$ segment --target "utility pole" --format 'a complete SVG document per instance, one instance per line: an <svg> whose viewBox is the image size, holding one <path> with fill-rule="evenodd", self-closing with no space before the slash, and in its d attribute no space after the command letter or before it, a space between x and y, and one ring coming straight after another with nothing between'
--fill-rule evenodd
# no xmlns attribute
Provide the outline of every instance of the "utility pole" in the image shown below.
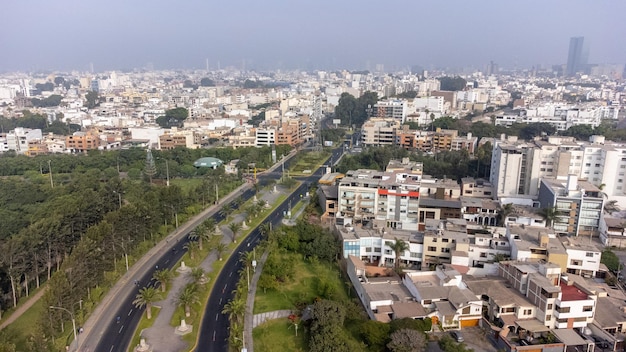
<svg viewBox="0 0 626 352"><path fill-rule="evenodd" d="M166 167L166 186L168 187L170 186L169 171L168 161L166 160L165 159Z"/></svg>
<svg viewBox="0 0 626 352"><path fill-rule="evenodd" d="M218 185L216 182L215 186L216 200L216 204L220 203L219 202L219 198Z"/></svg>

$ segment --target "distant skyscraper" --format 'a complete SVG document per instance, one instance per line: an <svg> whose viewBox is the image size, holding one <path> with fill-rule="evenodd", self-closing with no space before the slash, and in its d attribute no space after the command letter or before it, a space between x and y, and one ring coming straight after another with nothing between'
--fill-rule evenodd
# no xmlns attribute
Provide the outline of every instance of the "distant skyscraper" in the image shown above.
<svg viewBox="0 0 626 352"><path fill-rule="evenodd" d="M583 51L584 37L571 37L570 40L568 56L566 71L566 76L573 76L579 71L584 68L585 64L584 60Z"/></svg>

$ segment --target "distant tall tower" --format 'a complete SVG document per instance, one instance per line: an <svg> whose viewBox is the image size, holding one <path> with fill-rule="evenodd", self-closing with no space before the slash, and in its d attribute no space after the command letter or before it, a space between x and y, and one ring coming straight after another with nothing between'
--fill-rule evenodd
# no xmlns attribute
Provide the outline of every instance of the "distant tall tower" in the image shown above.
<svg viewBox="0 0 626 352"><path fill-rule="evenodd" d="M566 76L573 76L579 71L584 68L585 62L584 63L583 51L584 37L571 37L570 40L568 56L567 64L566 69Z"/></svg>

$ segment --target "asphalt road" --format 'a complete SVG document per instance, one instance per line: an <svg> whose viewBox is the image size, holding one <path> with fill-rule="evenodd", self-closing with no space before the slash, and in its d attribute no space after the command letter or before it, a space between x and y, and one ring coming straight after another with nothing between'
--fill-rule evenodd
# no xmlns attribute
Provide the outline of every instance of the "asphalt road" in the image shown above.
<svg viewBox="0 0 626 352"><path fill-rule="evenodd" d="M233 298L233 293L239 280L239 272L242 267L239 255L232 255L225 264L223 270L216 279L206 307L200 327L198 343L195 352L228 352L228 329L229 325L228 316L222 313L225 304ZM279 225L290 204L296 204L308 190L311 184L319 180L323 173L323 166L310 176L304 179L300 186L268 216L268 220L274 228ZM258 225L243 242L237 248L234 253L241 253L250 251L259 243L261 236ZM334 150L328 162L332 163L342 154L342 147Z"/></svg>
<svg viewBox="0 0 626 352"><path fill-rule="evenodd" d="M132 303L140 288L147 286L154 286L155 282L151 279L155 270L167 268L172 269L185 253L183 246L188 240L187 234L206 219L212 218L219 222L224 219L218 211L213 215L200 219L186 230L181 240L168 242L166 250L162 251L159 257L150 259L152 265L144 267L139 274L129 282L128 289L124 290L117 298L119 308L115 310L110 310L101 316L95 325L99 328L97 332L97 341L90 346L83 346L85 350L110 352L117 351L126 351L131 341L144 309L137 309ZM282 175L279 167L276 171L259 176L258 180L261 185L265 185L274 180L278 180ZM249 189L241 194L240 199L245 201L254 196L254 189ZM285 168L289 167L292 159L285 161ZM223 204L233 204L229 202Z"/></svg>
<svg viewBox="0 0 626 352"><path fill-rule="evenodd" d="M132 302L141 287L155 285L152 276L155 270L166 268L171 270L185 253L183 246L188 240L187 234L203 221L208 218L213 218L218 222L224 219L218 212L210 216L200 219L186 230L181 240L168 243L168 248L162 252L158 258L151 258L151 265L147 267L128 284L128 289L123 291L117 299L120 303L117 310L108 311L100 317L99 322L93 325L102 328L98 330L99 340L88 350L93 351L126 351L131 341L144 309L135 308ZM250 249L258 243L260 237L257 227L237 249L237 251L244 250L250 245ZM262 175L257 178L262 186L279 179L282 175L281 168L276 171ZM254 189L249 189L241 194L241 200L245 201L254 196ZM282 215L288 205L287 199L275 213ZM299 199L299 193L303 188L305 193L308 187L301 185L295 193ZM307 178L312 180L320 177L320 169L316 173ZM334 161L342 151L336 149L332 157ZM287 160L284 168L289 168L291 160ZM234 256L236 262L238 263L238 256ZM294 201L296 195L289 198ZM238 273L238 268L233 270ZM133 281L138 280L136 285Z"/></svg>

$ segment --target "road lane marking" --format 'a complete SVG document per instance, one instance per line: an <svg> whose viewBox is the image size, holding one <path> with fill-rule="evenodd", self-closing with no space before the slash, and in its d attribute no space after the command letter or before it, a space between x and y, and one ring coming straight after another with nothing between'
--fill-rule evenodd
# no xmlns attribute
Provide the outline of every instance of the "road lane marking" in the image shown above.
<svg viewBox="0 0 626 352"><path fill-rule="evenodd" d="M113 345L112 345L109 351L110 352L112 352L115 346Z"/></svg>
<svg viewBox="0 0 626 352"><path fill-rule="evenodd" d="M227 284L226 283L223 289L223 291L224 293L227 287Z"/></svg>
<svg viewBox="0 0 626 352"><path fill-rule="evenodd" d="M133 310L134 309L130 309L130 310L127 315L128 316L130 316L132 314Z"/></svg>
<svg viewBox="0 0 626 352"><path fill-rule="evenodd" d="M215 343L216 339L216 332L214 329L213 336L213 340Z"/></svg>
<svg viewBox="0 0 626 352"><path fill-rule="evenodd" d="M124 325L122 325L119 330L118 333L121 333L124 327Z"/></svg>
<svg viewBox="0 0 626 352"><path fill-rule="evenodd" d="M231 271L229 275L229 277L232 277L233 272Z"/></svg>
<svg viewBox="0 0 626 352"><path fill-rule="evenodd" d="M217 313L216 316L216 321L217 321L219 317L219 313Z"/></svg>
<svg viewBox="0 0 626 352"><path fill-rule="evenodd" d="M220 298L219 305L223 304L222 303L222 299L224 298Z"/></svg>

